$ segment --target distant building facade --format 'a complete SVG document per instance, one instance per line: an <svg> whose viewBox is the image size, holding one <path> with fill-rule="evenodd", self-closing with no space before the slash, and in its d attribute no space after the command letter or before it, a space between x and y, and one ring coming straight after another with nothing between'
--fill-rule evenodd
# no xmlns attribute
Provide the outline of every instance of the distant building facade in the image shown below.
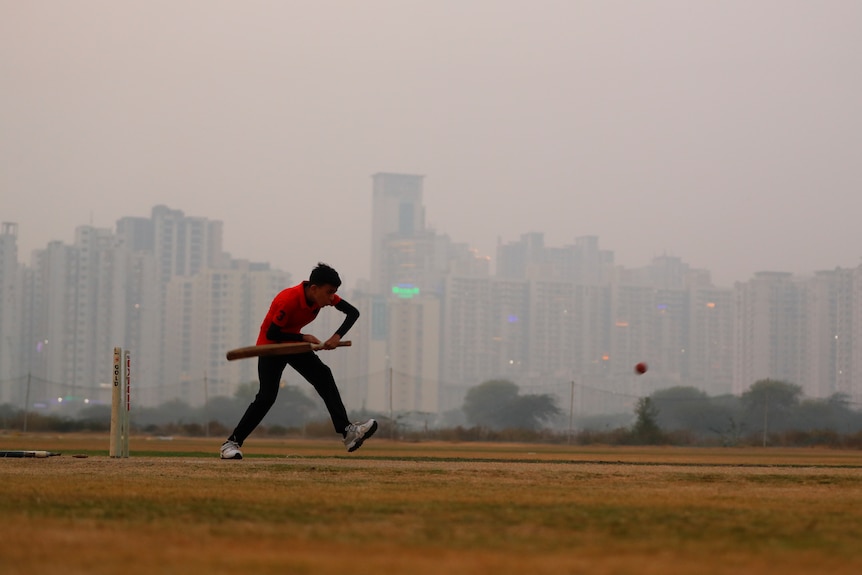
<svg viewBox="0 0 862 575"><path fill-rule="evenodd" d="M3 222L0 226L0 382L7 382L0 385L0 404L7 403L19 406L23 404L25 379L30 368L29 358L36 343L29 341L23 328L26 317L24 306L24 271L18 260L18 248L17 244L18 230L17 223Z"/></svg>

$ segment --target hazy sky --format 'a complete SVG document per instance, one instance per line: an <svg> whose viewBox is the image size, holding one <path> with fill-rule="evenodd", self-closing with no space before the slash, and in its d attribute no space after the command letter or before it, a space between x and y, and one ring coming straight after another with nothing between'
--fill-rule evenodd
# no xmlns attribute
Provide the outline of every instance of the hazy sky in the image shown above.
<svg viewBox="0 0 862 575"><path fill-rule="evenodd" d="M678 255L693 267L710 269L718 285L729 285L763 269L800 273L859 265L862 257L862 2L857 0L583 1L504 0L220 1L0 1L0 220L18 222L21 259L55 239L71 242L77 224L112 228L122 215L146 216L160 202L190 215L225 221L225 247L233 256L268 262L301 277L320 259L340 269L348 287L370 270L371 174L382 171L424 174L427 222L437 230L494 258L497 241L515 241L525 232L544 232L547 245L562 247L582 235L596 235L621 265L638 268L660 254Z"/></svg>

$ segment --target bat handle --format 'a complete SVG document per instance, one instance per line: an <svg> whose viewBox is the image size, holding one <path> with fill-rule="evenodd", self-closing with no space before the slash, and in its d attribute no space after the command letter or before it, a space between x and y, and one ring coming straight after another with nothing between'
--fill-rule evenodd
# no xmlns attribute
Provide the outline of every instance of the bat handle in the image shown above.
<svg viewBox="0 0 862 575"><path fill-rule="evenodd" d="M352 344L351 340L343 340L338 343L337 347L350 347ZM324 348L324 344L313 344L310 348L314 351L318 351Z"/></svg>

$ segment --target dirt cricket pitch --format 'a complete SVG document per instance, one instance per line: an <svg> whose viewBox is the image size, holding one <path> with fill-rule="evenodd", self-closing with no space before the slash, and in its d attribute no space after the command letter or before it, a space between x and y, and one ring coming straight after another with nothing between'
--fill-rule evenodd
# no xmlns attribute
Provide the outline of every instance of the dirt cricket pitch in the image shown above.
<svg viewBox="0 0 862 575"><path fill-rule="evenodd" d="M72 574L364 574L617 574L862 573L862 452L819 449L731 449L623 448L504 444L399 443L376 437L354 454L346 454L338 441L248 440L243 461L221 461L216 456L220 438L160 440L133 436L130 459L107 458L108 435L0 435L0 449L58 450L63 455L46 459L0 459L0 572L6 575L55 573Z"/></svg>

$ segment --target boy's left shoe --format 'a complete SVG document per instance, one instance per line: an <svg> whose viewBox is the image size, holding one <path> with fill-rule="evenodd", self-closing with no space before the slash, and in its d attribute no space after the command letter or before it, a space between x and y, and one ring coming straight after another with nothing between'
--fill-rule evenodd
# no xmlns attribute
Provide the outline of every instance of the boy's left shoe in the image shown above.
<svg viewBox="0 0 862 575"><path fill-rule="evenodd" d="M243 458L240 446L236 441L226 440L220 449L220 459L241 459Z"/></svg>
<svg viewBox="0 0 862 575"><path fill-rule="evenodd" d="M349 424L345 430L346 434L343 440L348 452L352 452L359 448L365 440L372 436L376 431L378 427L378 423L374 419L370 419L363 423Z"/></svg>

